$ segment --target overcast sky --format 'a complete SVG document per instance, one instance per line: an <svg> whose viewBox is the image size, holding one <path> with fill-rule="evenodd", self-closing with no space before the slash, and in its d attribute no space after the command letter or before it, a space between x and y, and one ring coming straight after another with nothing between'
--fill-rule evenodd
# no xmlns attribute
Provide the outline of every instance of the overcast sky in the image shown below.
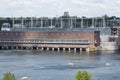
<svg viewBox="0 0 120 80"><path fill-rule="evenodd" d="M44 17L42 16L50 17L59 16L63 15L63 12L67 11L69 12L71 16L79 16L79 17L83 16L92 17L97 16L101 16L107 14L109 16L116 16L120 17L120 0L0 0L0 16L3 17L13 17L11 16L19 17L23 16L24 17L29 16Z"/></svg>

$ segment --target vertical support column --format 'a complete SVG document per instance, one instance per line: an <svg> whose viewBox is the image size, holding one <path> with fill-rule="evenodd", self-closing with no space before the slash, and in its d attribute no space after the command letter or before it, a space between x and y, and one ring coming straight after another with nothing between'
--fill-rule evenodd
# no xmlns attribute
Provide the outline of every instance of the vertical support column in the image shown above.
<svg viewBox="0 0 120 80"><path fill-rule="evenodd" d="M33 26L33 17L31 17L31 29Z"/></svg>
<svg viewBox="0 0 120 80"><path fill-rule="evenodd" d="M101 17L103 18L103 27L106 27L105 16Z"/></svg>
<svg viewBox="0 0 120 80"><path fill-rule="evenodd" d="M40 48L36 47L36 51L37 50Z"/></svg>
<svg viewBox="0 0 120 80"><path fill-rule="evenodd" d="M86 51L89 55L90 49L90 48L86 48Z"/></svg>
<svg viewBox="0 0 120 80"><path fill-rule="evenodd" d="M71 48L67 48L69 49L69 52L71 52Z"/></svg>
<svg viewBox="0 0 120 80"><path fill-rule="evenodd" d="M16 46L16 50L18 50L18 46Z"/></svg>
<svg viewBox="0 0 120 80"><path fill-rule="evenodd" d="M72 19L68 18L68 26L70 29L71 26L71 22L70 24L71 20Z"/></svg>
<svg viewBox="0 0 120 80"><path fill-rule="evenodd" d="M54 48L52 48L52 51L54 51Z"/></svg>
<svg viewBox="0 0 120 80"><path fill-rule="evenodd" d="M74 28L76 28L76 17L75 20L74 18L75 22L74 24L75 24Z"/></svg>
<svg viewBox="0 0 120 80"><path fill-rule="evenodd" d="M94 18L92 18L92 26L94 29Z"/></svg>
<svg viewBox="0 0 120 80"><path fill-rule="evenodd" d="M26 46L26 50L29 50L29 48L30 47ZM23 47L20 48L23 50Z"/></svg>
<svg viewBox="0 0 120 80"><path fill-rule="evenodd" d="M47 47L47 51L49 51L49 47Z"/></svg>
<svg viewBox="0 0 120 80"><path fill-rule="evenodd" d="M24 50L29 50L29 47L27 46L21 46L21 49Z"/></svg>
<svg viewBox="0 0 120 80"><path fill-rule="evenodd" d="M80 48L80 52L82 52L82 48Z"/></svg>
<svg viewBox="0 0 120 80"><path fill-rule="evenodd" d="M23 17L21 17L21 28L23 28L23 26L24 22Z"/></svg>
<svg viewBox="0 0 120 80"><path fill-rule="evenodd" d="M7 51L8 49L8 47L6 46Z"/></svg>
<svg viewBox="0 0 120 80"><path fill-rule="evenodd" d="M30 46L24 46L22 47L24 51L25 50L27 49L30 50L31 49Z"/></svg>
<svg viewBox="0 0 120 80"><path fill-rule="evenodd" d="M36 27L38 27L38 19L36 17L35 26Z"/></svg>
<svg viewBox="0 0 120 80"><path fill-rule="evenodd" d="M43 27L43 20L41 16L41 27Z"/></svg>
<svg viewBox="0 0 120 80"><path fill-rule="evenodd" d="M29 47L32 49L30 50L33 50L33 46Z"/></svg>
<svg viewBox="0 0 120 80"><path fill-rule="evenodd" d="M96 28L97 22L97 18L95 16L94 21L94 25Z"/></svg>
<svg viewBox="0 0 120 80"><path fill-rule="evenodd" d="M11 46L11 50L15 49L13 48L15 47Z"/></svg>
<svg viewBox="0 0 120 80"><path fill-rule="evenodd" d="M60 48L58 48L58 53L60 50Z"/></svg>
<svg viewBox="0 0 120 80"><path fill-rule="evenodd" d="M52 21L52 17L50 20L51 25L50 23L51 28L52 26L53 28Z"/></svg>
<svg viewBox="0 0 120 80"><path fill-rule="evenodd" d="M69 28L73 28L73 19L71 17L71 27Z"/></svg>
<svg viewBox="0 0 120 80"><path fill-rule="evenodd" d="M83 28L83 18L81 18L81 28Z"/></svg>
<svg viewBox="0 0 120 80"><path fill-rule="evenodd" d="M20 46L21 50L23 50L23 46Z"/></svg>
<svg viewBox="0 0 120 80"><path fill-rule="evenodd" d="M2 47L2 51L4 49L3 45Z"/></svg>
<svg viewBox="0 0 120 80"><path fill-rule="evenodd" d="M63 22L62 24L63 20L62 22L62 16L61 18L61 30L63 27Z"/></svg>
<svg viewBox="0 0 120 80"><path fill-rule="evenodd" d="M14 29L14 18L13 16L12 26Z"/></svg>
<svg viewBox="0 0 120 80"><path fill-rule="evenodd" d="M76 53L76 48L74 48L74 53Z"/></svg>
<svg viewBox="0 0 120 80"><path fill-rule="evenodd" d="M41 51L45 50L43 49L45 48L41 47Z"/></svg>
<svg viewBox="0 0 120 80"><path fill-rule="evenodd" d="M63 48L63 52L65 52L65 48Z"/></svg>

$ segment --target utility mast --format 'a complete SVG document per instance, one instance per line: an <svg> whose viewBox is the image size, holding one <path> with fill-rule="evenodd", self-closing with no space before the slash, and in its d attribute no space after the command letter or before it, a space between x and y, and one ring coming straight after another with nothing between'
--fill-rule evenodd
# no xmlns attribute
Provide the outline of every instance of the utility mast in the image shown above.
<svg viewBox="0 0 120 80"><path fill-rule="evenodd" d="M31 17L31 29L33 26L33 17Z"/></svg>
<svg viewBox="0 0 120 80"><path fill-rule="evenodd" d="M73 28L73 20L71 16L71 28Z"/></svg>
<svg viewBox="0 0 120 80"><path fill-rule="evenodd" d="M12 26L14 29L15 20L14 22L14 17L12 17Z"/></svg>
<svg viewBox="0 0 120 80"><path fill-rule="evenodd" d="M94 23L94 18L92 18L92 26L94 29L95 25L94 27L95 21Z"/></svg>
<svg viewBox="0 0 120 80"><path fill-rule="evenodd" d="M43 18L41 16L41 27L43 27Z"/></svg>
<svg viewBox="0 0 120 80"><path fill-rule="evenodd" d="M81 18L81 28L83 28L83 18Z"/></svg>
<svg viewBox="0 0 120 80"><path fill-rule="evenodd" d="M63 27L63 20L61 16L61 30Z"/></svg>
<svg viewBox="0 0 120 80"><path fill-rule="evenodd" d="M22 16L21 18L21 28L23 28L24 22L24 20Z"/></svg>
<svg viewBox="0 0 120 80"><path fill-rule="evenodd" d="M106 25L105 16L101 17L103 18L103 26L105 29Z"/></svg>

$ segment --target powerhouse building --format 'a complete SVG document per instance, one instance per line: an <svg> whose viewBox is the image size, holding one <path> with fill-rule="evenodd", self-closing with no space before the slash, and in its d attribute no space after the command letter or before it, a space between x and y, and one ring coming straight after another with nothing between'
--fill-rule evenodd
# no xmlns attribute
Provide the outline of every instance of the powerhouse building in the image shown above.
<svg viewBox="0 0 120 80"><path fill-rule="evenodd" d="M48 31L0 31L0 49L9 49L7 50L16 49L25 50L29 49L42 50L54 50L63 51L67 50L70 51L72 50L76 52L77 51L84 51L82 50L89 51L93 51L97 49L100 45L100 32L98 31L76 31L68 30L70 31L65 30L57 31L59 30L55 31L57 30L50 31L50 30Z"/></svg>

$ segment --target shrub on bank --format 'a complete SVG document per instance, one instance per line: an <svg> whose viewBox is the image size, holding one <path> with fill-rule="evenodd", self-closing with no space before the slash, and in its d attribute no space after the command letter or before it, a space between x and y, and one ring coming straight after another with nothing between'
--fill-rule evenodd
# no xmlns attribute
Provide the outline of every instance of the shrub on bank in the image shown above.
<svg viewBox="0 0 120 80"><path fill-rule="evenodd" d="M75 75L76 80L92 80L91 77L91 75L86 71L78 71Z"/></svg>
<svg viewBox="0 0 120 80"><path fill-rule="evenodd" d="M92 80L91 77L91 75L86 71L78 71L75 75L76 80ZM5 73L2 79L3 80L16 80L14 74L9 72L8 72L6 73ZM20 79L22 80L29 80L28 77L24 77L22 78Z"/></svg>
<svg viewBox="0 0 120 80"><path fill-rule="evenodd" d="M5 73L2 79L3 80L16 80L14 74L9 72L8 72L6 73Z"/></svg>

